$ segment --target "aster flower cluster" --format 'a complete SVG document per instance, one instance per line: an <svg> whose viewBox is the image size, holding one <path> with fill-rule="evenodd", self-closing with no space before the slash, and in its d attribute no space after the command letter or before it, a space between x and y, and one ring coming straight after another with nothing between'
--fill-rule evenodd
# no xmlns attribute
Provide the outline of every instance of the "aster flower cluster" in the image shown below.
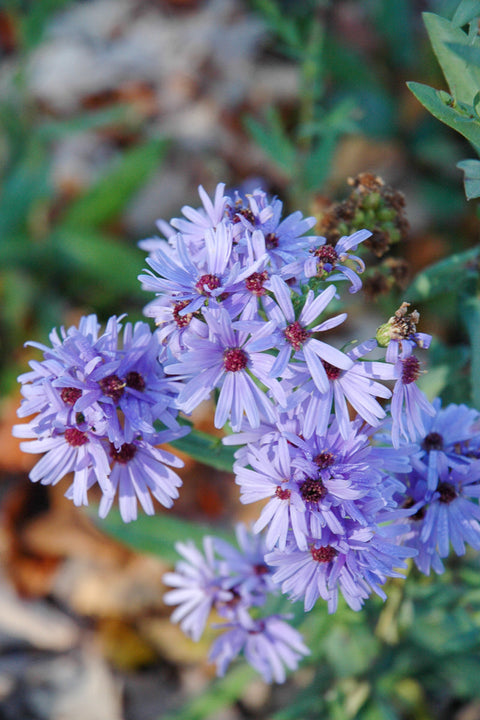
<svg viewBox="0 0 480 720"><path fill-rule="evenodd" d="M438 399L434 401L435 415L423 415L424 431L418 433L411 457L412 470L404 476L405 492L397 498L408 514L408 527L402 541L417 550L414 561L420 571L428 575L431 569L441 574L444 570L442 559L448 556L452 546L456 555L464 555L466 543L476 550L480 550L480 508L478 502L480 495L480 413L466 406L451 404L443 409Z"/></svg>
<svg viewBox="0 0 480 720"><path fill-rule="evenodd" d="M81 318L79 326L50 333L51 346L29 342L43 353L43 360L30 362L31 370L19 377L24 397L18 412L19 417L34 416L28 423L16 425L13 429L14 436L27 440L20 447L27 453L45 453L30 472L30 480L53 486L69 473L73 473L73 480L66 494L77 506L88 504L88 490L97 484L102 494L99 510L101 518L107 515L117 494L122 518L127 522L137 517L137 499L146 513L154 514L152 496L165 507L171 507L182 481L173 469L181 467L184 463L169 452L156 446L184 435L189 429L179 425L174 400L178 392L177 384L165 375L161 361L163 350L158 338L144 322L122 325L121 318L111 317L102 333L95 314Z"/></svg>
<svg viewBox="0 0 480 720"><path fill-rule="evenodd" d="M310 653L300 635L288 622L288 616L273 614L265 614L265 605L270 595L280 592L272 581L271 572L264 559L266 551L262 536L251 534L243 524L237 524L236 531L238 549L226 541L216 537L206 536L203 542L203 553L191 542L177 543L177 550L184 559L177 564L175 572L168 573L163 577L166 584L175 588L165 594L164 599L167 604L178 605L172 616L172 622L179 622L183 631L196 641L201 637L211 611L215 610L223 622L213 625L217 629L223 631L215 640L210 651L210 660L216 663L218 675L224 675L231 661L242 653L247 661L269 682L273 680L280 683L286 679L286 669L295 670L301 658Z"/></svg>
<svg viewBox="0 0 480 720"><path fill-rule="evenodd" d="M14 429L27 452L46 452L31 472L31 480L54 484L70 471L74 480L66 494L78 505L87 503L87 491L96 483L101 490L100 516L107 514L117 493L123 519L136 518L137 498L147 514L153 512L152 496L169 508L182 482L174 471L182 463L159 446L189 431L176 419L179 412L189 415L204 399L215 396L214 426L228 431L223 443L236 446L234 471L242 503L264 502L251 536L244 528L237 529L239 550L218 539L205 538L203 553L187 542L177 546L184 559L164 579L173 588L164 599L176 607L172 617L194 641L200 637L212 610L224 621L210 654L220 675L240 652L269 681L283 682L286 668L294 668L307 651L300 637L283 616L259 615L268 595L280 591L309 611L321 599L333 614L341 597L356 612L373 592L384 599L387 578L402 576L411 557L423 573L440 572L451 545L457 554L465 553L465 543L480 550L480 421L477 413L463 406L431 404L416 383L422 372L421 350L429 348L430 336L417 330L420 315L405 302L372 338L338 347L333 330L344 325L348 315L340 310L340 289L355 293L362 287L361 245L371 234L362 228L332 244L324 238L306 234L316 222L297 211L282 220L282 203L257 190L247 196L225 194L225 185L218 184L213 200L200 188L202 208L183 207L181 218L157 222L163 236L143 241L148 267L139 278L145 291L155 293L144 312L156 323L153 333L145 323L125 324L121 348L122 319L111 318L102 334L94 316L82 319L78 327L51 333L51 347L39 346L45 357L20 378L24 396L19 415L36 417Z"/></svg>

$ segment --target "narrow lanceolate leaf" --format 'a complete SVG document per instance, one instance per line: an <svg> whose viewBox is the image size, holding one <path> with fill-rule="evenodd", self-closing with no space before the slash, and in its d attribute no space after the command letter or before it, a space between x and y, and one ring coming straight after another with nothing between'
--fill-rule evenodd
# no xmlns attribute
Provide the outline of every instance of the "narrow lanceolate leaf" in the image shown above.
<svg viewBox="0 0 480 720"><path fill-rule="evenodd" d="M480 160L468 159L457 163L457 167L464 171L464 181L465 193L468 200L480 197Z"/></svg>
<svg viewBox="0 0 480 720"><path fill-rule="evenodd" d="M275 109L271 108L267 111L266 121L265 124L259 123L252 117L246 116L245 121L246 127L254 140L271 160L289 176L291 176L294 169L295 155L295 150L283 127L280 116Z"/></svg>
<svg viewBox="0 0 480 720"><path fill-rule="evenodd" d="M232 472L234 457L234 449L230 447L223 445L220 438L208 434L199 430L193 429L191 433L170 443L175 448L187 454L197 461L221 471Z"/></svg>
<svg viewBox="0 0 480 720"><path fill-rule="evenodd" d="M472 106L459 105L447 92L437 90L429 86L415 82L410 82L406 84L412 92L426 109L435 117L454 129L461 134L475 146L480 146L480 120L475 113Z"/></svg>
<svg viewBox="0 0 480 720"><path fill-rule="evenodd" d="M478 410L480 410L480 297L469 297L462 305L462 313L464 322L470 337L471 353L471 365L470 369L471 389L472 396L471 399L472 405Z"/></svg>
<svg viewBox="0 0 480 720"><path fill-rule="evenodd" d="M415 302L427 300L446 292L454 292L464 284L468 275L479 272L477 266L480 255L480 246L471 249L448 257L429 267L418 275L406 291L405 296L411 302Z"/></svg>
<svg viewBox="0 0 480 720"><path fill-rule="evenodd" d="M465 60L458 56L448 45L452 43L466 45L470 42L468 37L460 28L456 27L448 20L432 13L423 13L423 17L433 49L447 81L450 91L457 101L470 104L479 87L480 81L480 74L475 67L469 67Z"/></svg>

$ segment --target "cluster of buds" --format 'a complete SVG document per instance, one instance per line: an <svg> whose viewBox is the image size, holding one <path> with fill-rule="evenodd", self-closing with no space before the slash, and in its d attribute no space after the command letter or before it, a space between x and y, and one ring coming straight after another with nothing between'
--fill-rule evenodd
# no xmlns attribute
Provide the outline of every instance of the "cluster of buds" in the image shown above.
<svg viewBox="0 0 480 720"><path fill-rule="evenodd" d="M409 227L405 211L405 199L403 194L385 183L381 178L370 173L361 173L357 177L347 180L352 189L349 196L341 202L325 207L321 206L314 208L319 224L319 230L329 243L335 244L341 236L353 233L362 228L368 229L372 234L363 244L374 256L382 261L368 270L363 279L364 290L369 297L375 298L379 295L388 293L394 286L404 288L408 277L408 264L402 259L391 257L384 257L391 247L406 238Z"/></svg>

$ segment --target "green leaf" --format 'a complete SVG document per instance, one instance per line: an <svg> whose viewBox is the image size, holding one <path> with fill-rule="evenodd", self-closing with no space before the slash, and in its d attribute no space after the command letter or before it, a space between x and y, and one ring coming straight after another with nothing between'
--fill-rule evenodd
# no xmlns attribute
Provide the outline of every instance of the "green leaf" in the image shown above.
<svg viewBox="0 0 480 720"><path fill-rule="evenodd" d="M480 253L480 246L450 256L427 268L416 276L412 283L405 292L405 296L411 303L431 299L443 293L454 292L465 284L466 274L474 274L478 272L476 266Z"/></svg>
<svg viewBox="0 0 480 720"><path fill-rule="evenodd" d="M432 13L423 13L423 17L433 49L447 81L450 91L458 102L471 103L480 83L480 73L468 66L464 59L460 58L457 53L452 51L448 44L456 44L467 45L470 41L465 33L446 19Z"/></svg>
<svg viewBox="0 0 480 720"><path fill-rule="evenodd" d="M302 37L299 32L299 29L296 23L292 21L292 17L282 11L280 4L272 0L254 0L254 4L256 8L264 17L270 27L286 45L287 49L294 50L296 55L301 53L303 49Z"/></svg>
<svg viewBox="0 0 480 720"><path fill-rule="evenodd" d="M35 293L35 286L30 277L25 273L11 268L5 273L0 272L0 295L2 307L3 322L7 328L17 329L25 326L26 319L31 311L33 301Z"/></svg>
<svg viewBox="0 0 480 720"><path fill-rule="evenodd" d="M448 43L448 47L457 55L461 58L469 65L473 65L480 68L480 45L467 45L455 43Z"/></svg>
<svg viewBox="0 0 480 720"><path fill-rule="evenodd" d="M67 120L59 121L49 121L39 124L35 131L36 135L43 141L54 141L77 132L84 132L98 129L112 124L119 125L133 120L131 108L126 105L118 105L94 112L87 112Z"/></svg>
<svg viewBox="0 0 480 720"><path fill-rule="evenodd" d="M203 720L216 716L220 716L220 711L232 705L241 698L246 689L258 676L250 666L243 664L230 670L226 676L211 683L207 690L200 695L191 700L177 712L170 713L161 715L162 720Z"/></svg>
<svg viewBox="0 0 480 720"><path fill-rule="evenodd" d="M324 61L330 75L331 74L337 86L346 86L350 92L351 89L374 90L372 89L380 90L382 87L380 80L380 74L370 64L366 63L364 58L359 51L352 43L340 43L333 33L326 33L324 51Z"/></svg>
<svg viewBox="0 0 480 720"><path fill-rule="evenodd" d="M220 438L208 434L193 428L191 433L170 443L171 446L187 454L197 461L221 471L232 472L235 451L232 447L223 445Z"/></svg>
<svg viewBox="0 0 480 720"><path fill-rule="evenodd" d="M96 227L113 219L119 215L132 195L143 185L150 174L159 167L167 146L166 140L154 139L140 146L135 147L123 154L109 171L83 196L74 202L62 217L62 225L78 228L83 228L87 226Z"/></svg>
<svg viewBox="0 0 480 720"><path fill-rule="evenodd" d="M480 14L480 8L478 0L461 0L451 20L452 25L456 27L461 27L473 20Z"/></svg>
<svg viewBox="0 0 480 720"><path fill-rule="evenodd" d="M178 541L192 540L200 549L205 535L213 535L221 537L230 542L234 542L232 534L197 522L189 522L176 517L171 513L164 513L153 516L140 515L135 522L126 523L122 520L118 510L112 509L105 519L99 520L94 516L95 521L103 531L138 552L151 554L155 555L172 564L176 563L181 558L174 547Z"/></svg>
<svg viewBox="0 0 480 720"><path fill-rule="evenodd" d="M412 32L416 19L416 13L411 2L377 2L372 4L374 8L374 21L382 40L388 44L389 54L396 64L403 65L413 65L416 59L416 43L412 41Z"/></svg>
<svg viewBox="0 0 480 720"><path fill-rule="evenodd" d="M7 0L7 5L16 10L21 10L19 26L22 43L25 50L30 50L42 40L46 26L51 17L67 5L71 3L71 0L41 0L41 2L35 2L28 6L28 10L25 10L24 4L20 2L12 2Z"/></svg>
<svg viewBox="0 0 480 720"><path fill-rule="evenodd" d="M49 179L49 165L39 147L28 146L25 151L25 155L3 182L3 187L0 192L0 236L4 243L6 237L21 232L25 229L29 212L34 202L49 196L51 190Z"/></svg>
<svg viewBox="0 0 480 720"><path fill-rule="evenodd" d="M474 698L478 701L478 678L480 675L480 659L478 655L478 650L471 653L466 653L462 656L453 656L444 666L439 668L440 671L438 679L447 687L452 687L454 695L463 698Z"/></svg>
<svg viewBox="0 0 480 720"><path fill-rule="evenodd" d="M472 106L459 105L453 98L443 91L439 91L429 86L415 82L408 82L407 85L411 91L430 113L435 117L454 129L476 146L480 146L480 122L476 115Z"/></svg>
<svg viewBox="0 0 480 720"><path fill-rule="evenodd" d="M462 303L461 311L464 322L470 336L471 352L471 365L470 372L472 399L473 406L480 411L480 297L470 297Z"/></svg>
<svg viewBox="0 0 480 720"><path fill-rule="evenodd" d="M465 193L468 200L480 197L480 160L468 159L457 163L457 167L464 171L464 181Z"/></svg>
<svg viewBox="0 0 480 720"><path fill-rule="evenodd" d="M303 183L306 190L311 191L319 190L330 174L333 157L337 146L338 134L335 132L330 132L323 137L317 144L315 149L308 157L303 170Z"/></svg>
<svg viewBox="0 0 480 720"><path fill-rule="evenodd" d="M358 132L358 125L353 116L356 110L358 112L358 106L353 98L347 97L339 102L327 113L320 119L312 122L303 124L299 132L299 138L310 137L319 137L330 134L338 134Z"/></svg>
<svg viewBox="0 0 480 720"><path fill-rule="evenodd" d="M251 116L247 116L244 121L247 128L251 136L268 157L290 177L293 175L295 162L295 149L285 132L279 113L272 106L267 110L266 123L262 124L257 121Z"/></svg>
<svg viewBox="0 0 480 720"><path fill-rule="evenodd" d="M61 227L52 238L54 251L58 252L58 258L62 259L66 273L70 272L71 277L70 281L71 289L82 296L82 286L85 282L96 283L99 297L106 292L122 297L129 295L142 296L141 286L137 279L137 275L141 272L145 258L137 247L128 245L104 233L97 232L90 228L79 228Z"/></svg>

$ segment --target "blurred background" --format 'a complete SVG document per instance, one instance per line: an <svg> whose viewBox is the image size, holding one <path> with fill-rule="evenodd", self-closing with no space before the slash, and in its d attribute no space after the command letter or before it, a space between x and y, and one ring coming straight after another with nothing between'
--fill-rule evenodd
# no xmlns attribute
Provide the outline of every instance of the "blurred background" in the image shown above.
<svg viewBox="0 0 480 720"><path fill-rule="evenodd" d="M209 640L194 645L169 623L169 609L162 604L162 574L171 565L173 540L198 531L198 525L229 527L241 514L232 477L186 459L183 491L173 513L119 531L113 520L107 529L130 545L112 539L90 513L77 510L63 498L64 485L48 490L27 481L32 458L22 454L11 432L20 398L15 379L34 355L26 340L46 341L51 327L75 323L82 314L96 312L101 320L124 312L138 320L148 299L136 279L145 262L137 241L156 235L155 219L178 217L183 204L198 206L199 183L211 194L218 182L246 190L259 186L283 199L285 213L297 210L318 217L317 233L333 237L340 222L346 233L365 225L374 231L363 295L354 298L351 321L372 331L406 299L418 300L423 330L435 335L426 392L459 402L465 398L465 336L456 318L455 286L429 300L405 291L417 273L433 262L474 247L479 238L476 204L467 202L457 162L472 154L467 142L429 115L405 86L408 80L446 87L421 19L424 10L451 17L458 0L3 0L0 17L0 720L152 720L163 717L233 720L252 718L474 719L479 719L478 564L451 567L441 588L426 580L408 591L392 583L391 600L383 609L372 600L362 618L344 609L334 621L320 611L308 637L318 638L317 660L282 687L271 689L240 666L223 684L216 684L205 660ZM471 613L457 615L465 572L475 587ZM393 618L400 605L413 619L401 639ZM383 216L367 203L372 184L382 197ZM310 690L288 715L287 703L307 686ZM210 431L208 408L198 413L199 427ZM422 602L435 595L429 615L421 613Z"/></svg>

